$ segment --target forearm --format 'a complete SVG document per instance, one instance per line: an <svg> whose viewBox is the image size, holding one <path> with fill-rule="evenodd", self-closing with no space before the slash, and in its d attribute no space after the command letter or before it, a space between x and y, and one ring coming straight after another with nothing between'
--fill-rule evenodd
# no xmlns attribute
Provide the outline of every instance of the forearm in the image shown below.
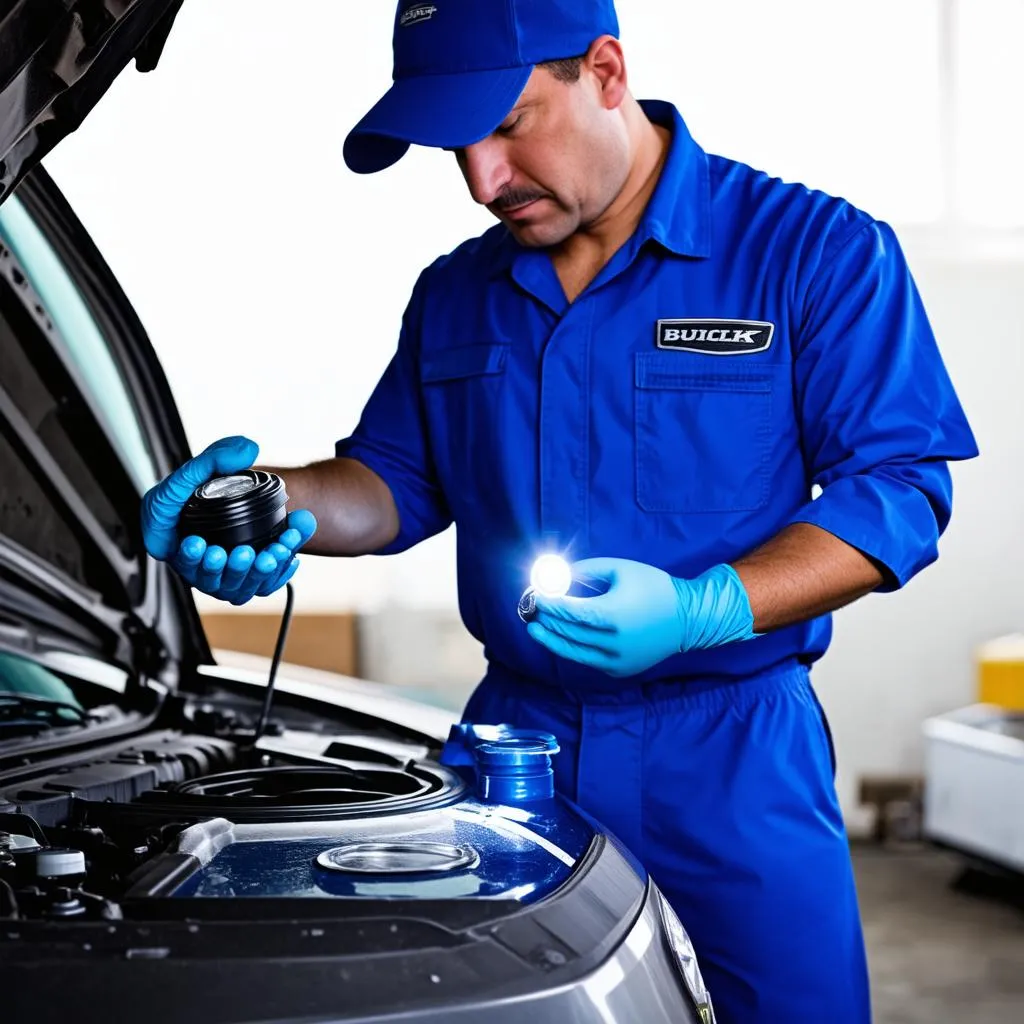
<svg viewBox="0 0 1024 1024"><path fill-rule="evenodd" d="M883 581L883 576L876 564L859 551L825 530L807 523L797 523L787 528L754 552L732 563L746 590L754 617L754 631L762 633L831 612L875 590Z"/></svg>
<svg viewBox="0 0 1024 1024"><path fill-rule="evenodd" d="M378 475L355 459L333 458L298 468L258 467L282 476L288 495L290 509L307 508L317 519L317 530L303 550L318 555L352 556L373 552L392 542L399 532L399 517L391 491Z"/></svg>

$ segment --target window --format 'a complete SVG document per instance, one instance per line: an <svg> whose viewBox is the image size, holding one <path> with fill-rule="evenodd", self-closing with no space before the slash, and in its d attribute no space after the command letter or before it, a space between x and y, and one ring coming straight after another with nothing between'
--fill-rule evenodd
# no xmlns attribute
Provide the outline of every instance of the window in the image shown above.
<svg viewBox="0 0 1024 1024"><path fill-rule="evenodd" d="M93 411L104 424L133 476L141 494L156 482L157 476L131 397L104 338L66 269L18 199L13 195L0 208L0 240L10 248L25 271L67 347L67 351L82 381Z"/></svg>
<svg viewBox="0 0 1024 1024"><path fill-rule="evenodd" d="M940 21L937 0L862 0L857 4L829 4L816 0L690 0L656 7L645 0L619 0L622 39L627 58L638 53L629 70L635 95L668 99L678 106L698 142L707 150L743 161L774 175L839 195L881 219L915 223L933 222L944 213L941 159Z"/></svg>
<svg viewBox="0 0 1024 1024"><path fill-rule="evenodd" d="M156 476L129 394L104 339L57 257L19 202L12 197L0 210L0 435L0 533L80 584L101 593L109 604L119 606L136 592L141 580L125 573L138 549L138 489Z"/></svg>
<svg viewBox="0 0 1024 1024"><path fill-rule="evenodd" d="M667 5L649 0L618 0L622 35L635 94L670 99L678 105L698 142L707 150L735 158L775 175L844 197L873 215L897 225L950 225L1004 229L1024 228L1024 191L1019 174L1024 162L1024 67L1019 58L1019 40L1024 37L1024 0L862 0L858 3L823 3L819 0L681 0Z"/></svg>
<svg viewBox="0 0 1024 1024"><path fill-rule="evenodd" d="M1024 98L1024 68L1020 56L1020 41L1024 35L1024 0L961 0L957 7L955 30L955 82L957 141L957 179L956 213L963 222L988 227L1024 227L1024 117L1021 109Z"/></svg>

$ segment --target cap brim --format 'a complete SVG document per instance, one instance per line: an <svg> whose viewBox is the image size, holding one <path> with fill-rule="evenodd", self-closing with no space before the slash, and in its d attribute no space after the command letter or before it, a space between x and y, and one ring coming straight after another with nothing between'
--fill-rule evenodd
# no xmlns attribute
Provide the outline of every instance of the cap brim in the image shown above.
<svg viewBox="0 0 1024 1024"><path fill-rule="evenodd" d="M396 163L412 144L442 148L461 148L482 140L499 126L522 93L533 69L529 66L447 75L426 75L399 79L349 134L343 148L345 163L356 173L373 173Z"/></svg>

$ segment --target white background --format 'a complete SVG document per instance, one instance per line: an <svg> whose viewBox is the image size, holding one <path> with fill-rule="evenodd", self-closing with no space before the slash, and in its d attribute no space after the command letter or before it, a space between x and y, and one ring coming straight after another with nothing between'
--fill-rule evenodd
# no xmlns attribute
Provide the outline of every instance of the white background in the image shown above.
<svg viewBox="0 0 1024 1024"><path fill-rule="evenodd" d="M1024 32L1024 0L865 0L827 3L809 0L619 0L621 27L635 94L674 100L703 147L842 196L895 225L904 242L953 376L983 451L983 458L955 469L956 505L939 562L898 595L870 598L837 616L837 641L815 676L840 746L841 793L855 828L855 780L865 773L920 769L920 722L928 715L974 699L973 652L980 640L1015 629L1022 620L1024 418L1020 411L1024 333L1024 201L1020 104L1024 83L1014 47ZM121 280L146 325L170 379L194 449L224 434L245 433L260 442L265 462L293 464L331 455L334 440L348 433L393 350L401 314L418 270L492 221L470 201L450 154L419 150L379 176L358 177L340 159L343 136L389 85L392 5L315 0L188 0L159 67L151 76L125 72L88 121L46 163ZM480 670L480 651L454 622L453 536L449 533L395 559L304 560L298 602L301 609L353 609L366 615L370 675L389 680L463 686Z"/></svg>

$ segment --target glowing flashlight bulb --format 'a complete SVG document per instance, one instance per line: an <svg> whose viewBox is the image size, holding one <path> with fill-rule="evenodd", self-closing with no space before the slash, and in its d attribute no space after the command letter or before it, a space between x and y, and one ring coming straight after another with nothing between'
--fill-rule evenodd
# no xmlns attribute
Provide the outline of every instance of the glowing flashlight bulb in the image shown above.
<svg viewBox="0 0 1024 1024"><path fill-rule="evenodd" d="M549 554L539 557L532 567L530 577L531 586L540 594L550 597L564 596L569 590L572 584L572 575L570 566L564 559L556 555Z"/></svg>

